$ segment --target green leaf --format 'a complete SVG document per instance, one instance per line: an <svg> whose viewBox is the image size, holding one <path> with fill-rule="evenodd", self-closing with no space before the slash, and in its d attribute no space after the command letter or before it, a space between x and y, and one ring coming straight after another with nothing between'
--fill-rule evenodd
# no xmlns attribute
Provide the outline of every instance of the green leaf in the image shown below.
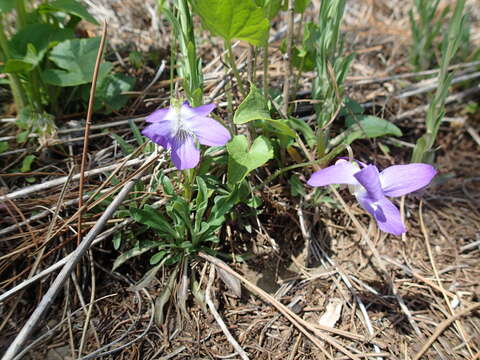
<svg viewBox="0 0 480 360"><path fill-rule="evenodd" d="M247 123L254 120L263 119L271 119L270 114L268 110L267 105L265 98L258 90L254 84L251 84L249 93L247 96L238 107L237 111L235 112L233 120L235 124L242 124Z"/></svg>
<svg viewBox="0 0 480 360"><path fill-rule="evenodd" d="M36 157L37 156L29 154L31 155L28 155L23 159L22 164L20 171L23 173L28 172L31 170L31 166L33 162L36 158Z"/></svg>
<svg viewBox="0 0 480 360"><path fill-rule="evenodd" d="M105 107L108 110L107 113L111 112L111 110L120 110L125 105L128 100L128 96L122 95L122 92L131 90L134 84L134 79L122 74L116 74L107 76L97 87L96 96L95 109L99 110ZM84 100L88 101L90 88L85 86Z"/></svg>
<svg viewBox="0 0 480 360"><path fill-rule="evenodd" d="M394 124L386 120L370 115L356 115L357 122L351 126L341 134L330 141L330 147L340 144L350 145L349 144L358 139L373 138L387 135L402 136L402 131Z"/></svg>
<svg viewBox="0 0 480 360"><path fill-rule="evenodd" d="M8 150L9 146L8 142L2 141L0 143L0 154Z"/></svg>
<svg viewBox="0 0 480 360"><path fill-rule="evenodd" d="M246 175L255 169L263 165L274 156L274 152L272 146L267 138L263 136L257 137L250 148L249 147L247 139L244 135L236 135L227 145L227 150L229 154L228 171L228 182L231 184L239 183L244 179Z"/></svg>
<svg viewBox="0 0 480 360"><path fill-rule="evenodd" d="M84 6L78 2L74 0L57 0L44 5L54 10L60 11L77 16L89 22L95 24L99 24L92 15L90 15Z"/></svg>
<svg viewBox="0 0 480 360"><path fill-rule="evenodd" d="M294 11L297 13L301 13L305 12L306 8L307 8L311 1L312 0L295 0L294 3Z"/></svg>
<svg viewBox="0 0 480 360"><path fill-rule="evenodd" d="M265 18L263 9L256 6L252 0L192 0L193 9L201 18L206 28L214 34L219 36L228 41L235 39L242 40L256 46L261 45L266 41L269 27L269 21Z"/></svg>
<svg viewBox="0 0 480 360"><path fill-rule="evenodd" d="M0 0L0 13L5 13L11 11L15 6L15 0Z"/></svg>
<svg viewBox="0 0 480 360"><path fill-rule="evenodd" d="M4 72L28 72L38 65L43 59L48 50L59 43L68 39L74 38L74 34L73 30L65 28L64 29L48 24L28 24L12 37L9 44L12 54L12 58L7 61Z"/></svg>
<svg viewBox="0 0 480 360"><path fill-rule="evenodd" d="M149 241L142 241L141 243L137 243L137 245L133 248L120 255L115 261L113 265L112 271L116 271L115 270L129 259L140 255L154 248L159 246L159 242Z"/></svg>
<svg viewBox="0 0 480 360"><path fill-rule="evenodd" d="M168 195L172 196L175 195L175 190L172 183L168 177L164 174L162 173L160 176L160 181L163 187L164 192Z"/></svg>
<svg viewBox="0 0 480 360"><path fill-rule="evenodd" d="M150 265L154 265L157 264L167 255L168 251L164 250L162 250L155 254L150 258Z"/></svg>
<svg viewBox="0 0 480 360"><path fill-rule="evenodd" d="M256 5L263 8L264 10L265 17L271 20L277 15L281 9L282 5L282 0L255 0Z"/></svg>
<svg viewBox="0 0 480 360"><path fill-rule="evenodd" d="M284 135L296 138L297 135L295 131L290 128L287 124L288 121L279 119L280 120L268 119L264 119L264 121L266 121L268 125L272 126L275 130L275 132L281 135Z"/></svg>
<svg viewBox="0 0 480 360"><path fill-rule="evenodd" d="M120 248L122 240L122 232L116 232L115 234L114 232L113 238L112 240L114 249L117 250Z"/></svg>
<svg viewBox="0 0 480 360"><path fill-rule="evenodd" d="M61 86L73 86L90 83L92 79L97 54L100 43L100 38L95 38L67 40L54 47L51 52L49 58L52 61L63 70L55 69L47 69L42 73L42 77L45 82L52 85ZM105 62L100 65L100 69L98 82L101 83L113 67L113 63Z"/></svg>
<svg viewBox="0 0 480 360"><path fill-rule="evenodd" d="M177 234L170 224L164 219L160 213L150 206L146 205L144 209L130 208L129 210L134 220L153 229L158 231L162 234L171 236L171 237L175 238Z"/></svg>
<svg viewBox="0 0 480 360"><path fill-rule="evenodd" d="M122 150L122 152L126 155L131 154L134 150L132 146L126 142L123 138L118 135L114 133L111 133L112 136L118 144Z"/></svg>

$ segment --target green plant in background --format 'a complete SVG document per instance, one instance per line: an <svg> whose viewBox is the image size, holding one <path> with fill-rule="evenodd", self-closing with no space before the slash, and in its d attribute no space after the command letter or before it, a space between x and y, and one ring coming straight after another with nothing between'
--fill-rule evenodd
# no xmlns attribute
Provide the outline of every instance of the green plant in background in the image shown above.
<svg viewBox="0 0 480 360"><path fill-rule="evenodd" d="M463 14L465 0L458 0L451 20L449 26L448 32L444 38L442 46L442 56L440 64L440 71L438 77L438 87L429 105L426 116L426 133L417 140L412 156L412 162L421 162L432 163L434 160L434 151L433 147L441 124L445 113L445 102L453 75L448 72L448 68L459 47L464 27L465 16Z"/></svg>
<svg viewBox="0 0 480 360"><path fill-rule="evenodd" d="M173 71L173 63L176 59L180 65L177 69L179 76L183 78L183 87L187 98L190 104L195 107L203 104L203 77L201 60L197 55L195 38L191 12L187 0L174 0L171 6L167 1L158 1L159 11L165 15L171 23L174 34L172 47L171 66L171 71ZM177 45L177 40L181 56L177 58L175 53Z"/></svg>
<svg viewBox="0 0 480 360"><path fill-rule="evenodd" d="M451 14L451 7L447 6L439 13L440 0L414 0L413 7L409 12L409 17L411 30L412 44L410 50L410 61L416 71L427 70L441 61L437 59L439 53L443 53L443 44L441 38L446 36L445 25L445 21L451 23L455 14ZM470 30L471 26L468 15L465 15L462 25L459 29L460 42L459 49L454 58L457 61L473 61L480 56L480 49L472 53L472 49L470 35Z"/></svg>
<svg viewBox="0 0 480 360"><path fill-rule="evenodd" d="M409 16L411 29L412 43L410 51L410 60L416 71L425 70L430 68L435 62L435 55L436 39L442 35L442 28L444 21L450 10L448 6L444 8L442 12L437 17L437 12L440 0L415 0L413 8L409 12Z"/></svg>
<svg viewBox="0 0 480 360"><path fill-rule="evenodd" d="M54 136L55 128L54 117L69 111L82 111L87 103L89 85L92 79L94 65L100 38L77 39L74 31L81 19L96 24L95 20L77 0L60 0L39 3L35 8L30 2L22 0L2 1L0 8L0 53L4 64L0 71L8 74L8 84L11 88L18 114L18 125L24 133L31 132L39 133L41 139ZM127 98L121 95L122 91L130 90L134 80L120 74L112 74L113 64L106 62L102 64L98 84L96 110L101 110L108 113L125 105ZM10 26L9 14L15 10L16 20L15 24Z"/></svg>

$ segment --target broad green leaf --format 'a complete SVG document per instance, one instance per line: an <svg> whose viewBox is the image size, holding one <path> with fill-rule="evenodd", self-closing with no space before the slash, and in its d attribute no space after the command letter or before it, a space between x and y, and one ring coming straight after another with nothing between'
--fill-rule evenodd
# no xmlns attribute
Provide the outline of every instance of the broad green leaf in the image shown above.
<svg viewBox="0 0 480 360"><path fill-rule="evenodd" d="M29 155L28 155L23 159L22 164L20 171L23 173L28 172L31 170L31 166L36 157L36 156L31 154Z"/></svg>
<svg viewBox="0 0 480 360"><path fill-rule="evenodd" d="M57 0L44 5L49 8L55 10L60 11L77 16L89 22L94 24L98 24L94 17L88 12L84 6L77 1L73 0Z"/></svg>
<svg viewBox="0 0 480 360"><path fill-rule="evenodd" d="M256 6L252 0L192 0L193 9L201 18L208 30L228 41L235 39L243 40L250 43L255 46L262 45L267 38L269 26L269 21L265 18L263 9Z"/></svg>
<svg viewBox="0 0 480 360"><path fill-rule="evenodd" d="M370 115L356 115L357 122L351 126L340 135L331 140L330 147L340 144L348 145L357 139L372 138L388 135L401 136L402 132L396 125L386 120Z"/></svg>
<svg viewBox="0 0 480 360"><path fill-rule="evenodd" d="M139 243L133 248L120 255L115 261L113 265L112 271L116 271L115 270L129 259L135 257L144 253L154 248L159 246L159 242L149 241L144 241L141 243Z"/></svg>
<svg viewBox="0 0 480 360"><path fill-rule="evenodd" d="M59 67L64 70L54 69L48 69L42 73L43 80L49 84L59 86L73 86L90 83L92 79L97 54L100 42L100 38L90 38L88 39L77 39L64 41L53 48L50 54L49 59L55 63ZM98 82L101 83L112 68L114 64L107 62L101 64Z"/></svg>
<svg viewBox="0 0 480 360"><path fill-rule="evenodd" d="M249 93L247 96L238 107L237 111L235 112L233 120L235 124L242 124L247 123L254 120L263 119L270 119L270 114L268 110L267 105L265 98L258 90L254 84L251 84Z"/></svg>
<svg viewBox="0 0 480 360"><path fill-rule="evenodd" d="M12 58L7 61L4 72L27 72L31 70L40 63L49 49L53 47L58 43L74 37L74 32L70 29L62 29L49 24L29 24L13 36L9 43L12 54Z"/></svg>
<svg viewBox="0 0 480 360"><path fill-rule="evenodd" d="M263 165L274 156L274 151L268 139L263 136L257 137L250 148L249 147L247 138L243 135L236 135L227 145L227 150L229 154L228 173L228 182L231 184L239 183L244 179L246 175L255 169Z"/></svg>
<svg viewBox="0 0 480 360"><path fill-rule="evenodd" d="M15 0L0 0L0 13L5 13L11 11L15 6Z"/></svg>

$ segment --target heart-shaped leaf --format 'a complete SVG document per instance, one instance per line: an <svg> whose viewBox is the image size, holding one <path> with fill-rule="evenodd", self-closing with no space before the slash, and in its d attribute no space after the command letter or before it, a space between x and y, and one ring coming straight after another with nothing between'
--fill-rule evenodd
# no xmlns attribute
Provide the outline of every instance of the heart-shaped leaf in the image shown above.
<svg viewBox="0 0 480 360"><path fill-rule="evenodd" d="M206 28L214 34L219 36L228 41L236 39L242 40L256 46L263 44L268 35L269 21L265 18L263 9L255 5L254 0L193 0L192 3L194 10L201 18Z"/></svg>
<svg viewBox="0 0 480 360"><path fill-rule="evenodd" d="M53 48L50 54L49 59L55 63L59 67L64 70L54 69L48 69L42 73L42 77L45 82L52 85L61 86L73 86L90 83L92 79L96 58L100 42L100 38L91 38L87 39L77 39L64 41ZM113 67L112 63L106 62L101 64L98 82L101 83Z"/></svg>
<svg viewBox="0 0 480 360"><path fill-rule="evenodd" d="M237 111L235 112L233 120L235 124L242 124L247 123L254 120L263 119L270 119L270 114L268 110L266 101L264 96L260 93L255 85L251 84L249 93L247 96L238 107Z"/></svg>
<svg viewBox="0 0 480 360"><path fill-rule="evenodd" d="M31 70L40 63L49 49L58 43L74 37L74 31L66 28L62 29L52 25L46 24L31 24L26 26L12 37L9 44L12 54L12 58L7 61L4 72L27 72Z"/></svg>
<svg viewBox="0 0 480 360"><path fill-rule="evenodd" d="M246 175L255 169L263 165L274 156L274 151L268 139L263 136L257 137L250 148L249 147L247 138L243 135L236 135L227 145L227 150L229 154L228 173L228 181L231 185L242 181Z"/></svg>

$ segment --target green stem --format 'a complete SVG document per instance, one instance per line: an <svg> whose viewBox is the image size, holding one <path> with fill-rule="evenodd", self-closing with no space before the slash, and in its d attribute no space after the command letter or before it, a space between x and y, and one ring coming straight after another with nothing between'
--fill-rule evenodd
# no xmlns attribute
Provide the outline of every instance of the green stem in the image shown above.
<svg viewBox="0 0 480 360"><path fill-rule="evenodd" d="M25 107L27 103L27 99L22 85L19 78L16 74L10 73L8 75L10 79L9 84L11 88L14 99L15 104L17 108L17 112L19 112ZM3 18L0 13L0 48L3 53L5 57L5 62L12 57L11 56L8 45L8 41L5 32L4 34Z"/></svg>
<svg viewBox="0 0 480 360"><path fill-rule="evenodd" d="M236 65L232 50L232 45L230 40L225 40L225 49L226 47L228 53L227 58L227 59L236 79L239 87L240 92L244 98L245 96L246 98L246 93L244 85L239 73L238 69Z"/></svg>
<svg viewBox="0 0 480 360"><path fill-rule="evenodd" d="M24 0L16 0L15 5L17 16L17 21L16 28L17 32L21 30L27 23L27 13Z"/></svg>
<svg viewBox="0 0 480 360"><path fill-rule="evenodd" d="M269 64L268 60L269 48L268 38L269 36L268 34L267 37L264 43L263 48L263 90L265 98L268 94L268 76ZM269 35L269 30L268 33Z"/></svg>

